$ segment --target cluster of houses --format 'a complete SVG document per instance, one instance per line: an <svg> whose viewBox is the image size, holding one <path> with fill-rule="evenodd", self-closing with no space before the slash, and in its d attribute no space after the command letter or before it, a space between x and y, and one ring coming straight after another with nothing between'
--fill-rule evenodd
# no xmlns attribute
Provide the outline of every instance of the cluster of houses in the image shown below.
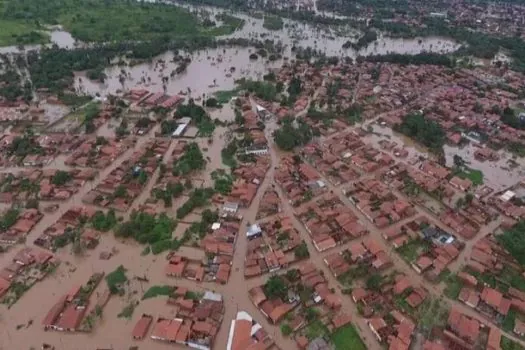
<svg viewBox="0 0 525 350"><path fill-rule="evenodd" d="M104 277L104 273L94 273L84 285L79 285L75 286L66 294L60 297L56 303L52 306L42 321L42 325L45 330L52 330L65 332L90 331L92 326L89 322L83 322L87 316L87 313L90 302L90 297L101 281ZM99 307L103 307L109 300L110 294L108 289L99 299L96 304Z"/></svg>
<svg viewBox="0 0 525 350"><path fill-rule="evenodd" d="M170 144L170 140L160 139L152 139L139 150L135 151L133 155L116 168L92 190L83 198L83 202L90 204L94 204L124 212L130 207L134 199L138 197L151 177L168 149Z"/></svg>
<svg viewBox="0 0 525 350"><path fill-rule="evenodd" d="M458 240L447 232L436 226L431 226L423 221L424 228L420 231L424 239L427 249L418 252L418 256L411 264L412 268L417 272L424 275L428 279L432 281L438 280L442 274L446 272L447 266L457 259L461 251L464 247L464 243ZM416 223L416 225L412 224L410 225L414 230L417 226L421 227L421 223Z"/></svg>
<svg viewBox="0 0 525 350"><path fill-rule="evenodd" d="M145 110L149 110L156 107L167 109L172 109L184 101L184 97L177 95L172 96L168 95L163 92L159 92L155 93L145 89L131 89L125 98L131 102L130 110L136 112L140 112Z"/></svg>
<svg viewBox="0 0 525 350"><path fill-rule="evenodd" d="M42 166L50 163L55 157L57 153L57 145L50 140L45 140L45 136L32 136L12 133L0 135L0 166L14 166L21 165L29 167L30 166ZM25 137L29 144L22 152L16 152L19 142L19 141Z"/></svg>
<svg viewBox="0 0 525 350"><path fill-rule="evenodd" d="M312 143L305 146L301 151L304 158L310 163L334 185L336 186L359 178L360 174L347 163L343 161L330 152L331 141L328 141L322 146L316 143Z"/></svg>
<svg viewBox="0 0 525 350"><path fill-rule="evenodd" d="M418 169L402 163L398 163L383 172L380 176L381 180L385 183L392 189L401 191L407 196L411 198L414 202L424 206L428 205L425 200L419 198L419 194L423 191L430 194L444 206L445 210L437 211L432 206L427 208L435 213L444 224L451 228L455 233L467 239L471 239L479 232L481 225L490 222L495 218L494 211L482 203L473 196L473 200L464 202L466 203L460 208L448 209L446 205L450 206L452 198L457 195L459 188L454 188L451 183L447 182L447 178L450 177L450 170L430 161L424 161ZM444 200L448 198L448 202Z"/></svg>
<svg viewBox="0 0 525 350"><path fill-rule="evenodd" d="M458 273L456 277L461 284L461 290L459 291L458 300L477 311L486 318L490 319L497 324L501 324L508 317L510 317L509 313L512 309L521 317L516 317L514 331L517 335L521 336L525 335L524 327L525 323L521 320L525 313L525 293L513 286L509 286L499 283L492 285L485 284L479 275L492 276L497 279L501 276L506 276L513 274L517 276L523 274L523 269L497 241L491 234L476 242L472 249L471 254L464 270Z"/></svg>
<svg viewBox="0 0 525 350"><path fill-rule="evenodd" d="M378 272L386 269L392 266L392 262L387 252L378 243L371 239L365 239L361 242L353 242L348 245L347 248L341 251L327 255L323 260L334 276L339 279L356 267L361 267L370 272Z"/></svg>
<svg viewBox="0 0 525 350"><path fill-rule="evenodd" d="M4 304L11 305L15 303L22 295L27 290L39 281L45 278L48 273L58 266L59 262L50 252L32 248L23 248L14 256L10 264L4 267L0 271L0 298ZM11 288L15 286L17 288Z"/></svg>
<svg viewBox="0 0 525 350"><path fill-rule="evenodd" d="M13 188L12 195L12 199L19 199L19 191L23 191L23 186L19 186L22 179L27 179L33 183L39 184L38 198L42 200L64 200L68 199L80 189L86 182L94 179L97 175L97 171L93 169L79 169L67 170L47 169L38 169L23 171L10 182L11 188Z"/></svg>
<svg viewBox="0 0 525 350"><path fill-rule="evenodd" d="M278 167L275 172L274 177L275 181L282 189L288 200L293 206L297 206L327 191L326 184L322 181L320 176L315 169L310 164L299 161L291 157L282 157Z"/></svg>
<svg viewBox="0 0 525 350"><path fill-rule="evenodd" d="M8 246L15 244L27 236L27 235L36 224L43 218L43 214L38 211L40 210L33 208L29 209L26 209L20 212L18 212L17 217L13 224L4 231L0 233L0 244ZM6 215L7 213L2 214ZM10 211L14 209L10 209Z"/></svg>
<svg viewBox="0 0 525 350"><path fill-rule="evenodd" d="M203 293L195 293L183 287L176 287L171 293L167 302L169 309L174 310L174 316L168 317L158 316L155 320L152 315L144 314L140 317L133 329L132 334L133 339L138 340L142 340L148 336L154 340L171 344L177 344L201 350L209 350L213 348L214 341L222 322L224 314L224 303L222 295L211 291L206 291Z"/></svg>
<svg viewBox="0 0 525 350"><path fill-rule="evenodd" d="M334 311L339 311L342 305L342 301L340 297L331 290L325 278L317 268L311 263L307 262L302 264L296 269L297 275L292 282L286 273L286 278L277 276L287 284L287 296L266 296L264 286L258 286L253 288L248 291L249 297L252 302L272 324L279 324L285 317L288 313L292 313L292 317L286 317L300 322L290 322L296 323L292 330L298 330L306 321L302 315L301 308L315 305L325 307L329 310ZM305 289L311 292L305 300L301 299L298 292Z"/></svg>
<svg viewBox="0 0 525 350"><path fill-rule="evenodd" d="M263 181L271 163L269 156L265 155L257 156L256 155L255 162L243 163L232 172L235 178L232 189L225 200L225 202L233 203L237 203L239 207L244 208L249 207L255 196L260 185Z"/></svg>
<svg viewBox="0 0 525 350"><path fill-rule="evenodd" d="M453 306L450 310L446 326L443 333L447 348L461 348L472 349L476 347L483 348L490 350L500 350L502 346L500 346L502 335L499 329L488 325L476 318L470 316L464 313L459 309Z"/></svg>
<svg viewBox="0 0 525 350"><path fill-rule="evenodd" d="M244 274L246 278L257 276L266 273L272 273L287 267L291 264L301 260L307 258L309 254L296 254L294 250L303 244L305 244L301 238L299 233L293 226L291 219L288 217L279 215L275 220L266 221L262 223L249 226L246 234L248 239L245 262L244 263Z"/></svg>
<svg viewBox="0 0 525 350"><path fill-rule="evenodd" d="M177 278L185 278L199 282L205 281L206 282L212 281L222 284L226 284L229 279L237 235L240 228L239 223L235 221L230 221L222 220L219 222L213 223L207 235L201 239L198 245L202 250L201 256L194 256L190 257L183 254L168 255L168 263L165 268L166 275Z"/></svg>
<svg viewBox="0 0 525 350"><path fill-rule="evenodd" d="M282 278L287 285L287 294L279 296L268 296L265 291L265 286L254 287L248 291L250 300L272 324L278 324L289 329L299 349L328 349L330 345L323 335L310 330L310 328L322 327L331 333L342 327L350 325L351 317L341 310L342 300L328 285L326 280L320 271L311 263L303 263L298 269L290 270Z"/></svg>
<svg viewBox="0 0 525 350"><path fill-rule="evenodd" d="M65 164L71 166L88 167L100 169L104 169L111 164L121 155L127 150L134 146L136 139L132 137L127 137L122 139L118 139L105 137L102 138L90 136L85 138L84 140L73 148L71 153L65 161Z"/></svg>
<svg viewBox="0 0 525 350"><path fill-rule="evenodd" d="M95 215L95 210L91 208L81 206L83 207L73 207L64 212L60 218L54 223L43 231L41 235L34 240L35 245L51 250L54 250L63 244L57 243L62 240L66 245L70 240L67 236L71 234L76 230L83 230L80 234L80 238L87 248L96 246L100 232L92 229L83 229L82 226Z"/></svg>
<svg viewBox="0 0 525 350"><path fill-rule="evenodd" d="M384 228L416 214L416 211L412 205L406 201L399 198L389 190L387 186L377 179L364 179L353 184L342 191L356 207L369 220L379 228Z"/></svg>
<svg viewBox="0 0 525 350"><path fill-rule="evenodd" d="M346 206L335 194L327 193L312 201L305 203L295 209L294 212L297 217L303 224L310 235L313 243L317 250L321 252L353 239L361 237L368 233L367 229L361 224L351 208Z"/></svg>
<svg viewBox="0 0 525 350"><path fill-rule="evenodd" d="M409 278L401 274L388 276L386 281L382 281L380 286L374 286L373 290L367 289L362 287L353 289L351 295L353 302L357 304L363 315L367 320L367 324L380 343L387 343L390 350L408 350L414 338L414 333L417 322L412 319L415 313L428 297L428 293L422 286L413 286Z"/></svg>
<svg viewBox="0 0 525 350"><path fill-rule="evenodd" d="M355 131L346 131L337 134L324 142L323 147L329 151L337 161L350 165L362 173L372 173L382 168L390 166L395 162L393 158L386 153L376 149L372 146L364 143L362 138L365 134L363 130L357 130ZM340 167L340 162L336 164Z"/></svg>

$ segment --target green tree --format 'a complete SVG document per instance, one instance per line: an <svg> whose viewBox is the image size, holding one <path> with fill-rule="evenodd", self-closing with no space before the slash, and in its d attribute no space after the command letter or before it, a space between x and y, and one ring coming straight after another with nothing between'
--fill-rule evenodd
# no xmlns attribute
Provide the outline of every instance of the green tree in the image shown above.
<svg viewBox="0 0 525 350"><path fill-rule="evenodd" d="M287 294L287 287L285 281L280 276L276 275L272 275L263 286L264 293L268 299L275 299L279 298L284 299Z"/></svg>
<svg viewBox="0 0 525 350"><path fill-rule="evenodd" d="M366 281L366 288L373 291L379 291L382 284L383 278L380 274L379 274L376 273L369 276Z"/></svg>
<svg viewBox="0 0 525 350"><path fill-rule="evenodd" d="M305 242L302 242L301 244L296 247L295 246L294 253L295 257L299 259L304 259L309 257L309 254L307 246Z"/></svg>
<svg viewBox="0 0 525 350"><path fill-rule="evenodd" d="M117 198L123 198L127 197L127 191L125 187L126 186L120 185L115 189L113 196Z"/></svg>
<svg viewBox="0 0 525 350"><path fill-rule="evenodd" d="M292 332L293 331L291 327L286 323L283 323L280 328L281 332L284 336L289 336Z"/></svg>
<svg viewBox="0 0 525 350"><path fill-rule="evenodd" d="M523 266L525 266L525 234L524 236L525 228L525 220L521 220L510 229L506 230L503 234L495 236L497 239L508 252Z"/></svg>
<svg viewBox="0 0 525 350"><path fill-rule="evenodd" d="M72 177L70 173L66 171L58 170L57 170L51 181L54 185L60 186L65 184L72 179Z"/></svg>

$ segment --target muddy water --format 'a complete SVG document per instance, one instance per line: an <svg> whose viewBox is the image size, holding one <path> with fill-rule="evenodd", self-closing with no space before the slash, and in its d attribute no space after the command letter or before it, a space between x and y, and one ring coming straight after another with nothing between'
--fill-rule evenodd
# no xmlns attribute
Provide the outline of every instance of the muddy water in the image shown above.
<svg viewBox="0 0 525 350"><path fill-rule="evenodd" d="M227 48L223 49L213 49L200 51L192 55L192 63L188 66L186 71L171 78L171 73L178 67L178 63L172 62L173 52L168 52L158 57L152 62L129 67L123 67L115 66L108 68L105 72L108 77L105 83L94 82L86 78L84 74L79 73L75 79L75 88L80 92L103 95L115 94L119 91L135 88L144 88L156 93L164 91L168 94L175 94L191 91L189 95L195 98L220 90L229 90L235 87L234 80L243 77L247 77L255 79L261 79L268 69L280 67L283 62L264 62L260 59L256 61L250 60L249 56L252 50L245 48ZM118 80L123 68L127 77L122 83ZM163 86L162 77L168 77L168 82ZM156 63L160 60L165 61L164 65ZM235 71L231 72L231 67L235 67Z"/></svg>
<svg viewBox="0 0 525 350"><path fill-rule="evenodd" d="M70 33L59 28L58 29L54 29L48 32L50 40L49 44L44 46L49 47L56 45L60 48L70 49L74 48L75 40ZM0 54L19 53L25 51L35 50L39 50L41 47L41 45L32 45L18 46L14 45L12 46L8 46L0 47Z"/></svg>
<svg viewBox="0 0 525 350"><path fill-rule="evenodd" d="M117 318L117 314L127 305L129 299L139 300L144 292L153 284L174 284L192 286L184 281L176 281L165 276L163 271L166 261L163 256L140 256L141 246L128 243L124 244L116 241L110 234L102 238L102 242L93 252L88 252L86 257L80 258L72 258L67 247L59 255L65 261L71 262L69 267L65 263L49 278L27 292L19 302L12 307L7 318L5 308L0 309L4 316L2 320L1 341L3 347L15 344L17 349L27 349L31 346L38 347L44 342L54 345L57 349L64 350L76 349L80 350L102 348L125 349L134 344L143 346L148 349L182 349L182 346L170 346L148 339L141 343L134 342L131 337L131 332L138 317L143 313L148 313L157 316L173 316L174 309L166 306L165 298L161 297L142 302L136 308L132 320ZM93 272L103 271L109 273L121 264L129 270L127 274L130 281L135 276L148 276L152 284L133 282L127 296L121 298L113 297L104 309L102 320L91 334L71 334L42 331L41 322L49 309L59 298L74 286L85 282ZM98 260L98 254L102 251L111 250L115 247L119 252L108 261ZM34 325L27 329L15 330L16 325L26 323L30 320L34 320Z"/></svg>
<svg viewBox="0 0 525 350"><path fill-rule="evenodd" d="M469 167L482 171L484 176L484 184L492 188L496 191L501 191L519 182L525 175L525 167L522 161L517 159L519 166L513 169L510 168L508 163L509 159L509 155L503 152L499 152L500 160L493 162L486 161L482 162L475 159L474 154L476 147L472 145L468 145L462 148L445 145L444 149L447 167L453 167L453 155L459 155L468 163ZM374 133L366 136L365 139L379 149L379 141L387 139L392 142L396 142L400 146L404 146L408 153L407 161L420 157L428 158L432 156L425 148L403 135L393 132L389 127L382 127L376 124L371 124Z"/></svg>
<svg viewBox="0 0 525 350"><path fill-rule="evenodd" d="M499 153L500 159L495 162L488 162L490 161L481 162L475 159L474 154L476 150L476 147L472 145L468 145L462 148L452 147L445 145L444 147L447 166L453 166L453 156L457 154L463 158L468 163L469 167L482 171L484 176L484 184L494 189L496 192L501 191L520 182L525 177L525 168L523 164L520 160L516 159L517 163L521 163L517 168L510 168L508 162L510 160L509 153L501 152Z"/></svg>
<svg viewBox="0 0 525 350"><path fill-rule="evenodd" d="M79 72L74 87L81 92L103 95L128 90L135 87L144 88L157 92L164 91L172 95L190 88L194 97L220 90L226 90L234 87L234 80L243 77L259 79L271 68L281 67L283 60L269 62L261 58L254 61L249 60L251 49L244 48L204 49L194 54L186 72L169 79L168 83L163 87L162 77L170 77L170 73L179 65L172 62L173 54L168 52L158 57L151 63L142 64L131 67L121 67L115 66L107 68L105 72L108 77L105 83L92 82ZM355 58L359 55L382 54L389 53L416 54L424 51L449 52L459 48L454 41L436 37L405 39L394 39L382 36L376 42L361 50L343 49L342 44L360 33L352 27L338 28L337 33L334 29L327 27L320 28L309 24L288 19L283 19L285 27L278 31L271 31L263 28L263 19L257 19L238 12L233 12L234 15L245 20L245 25L230 35L222 38L236 38L271 39L284 45L284 57L292 57L292 47L309 47L319 50L329 56L347 56ZM224 12L223 10L211 7L196 7L178 4L195 12L202 10L214 15ZM162 68L154 63L161 59L167 63ZM123 68L127 77L121 84L120 78ZM236 67L235 73L230 72L230 67ZM62 44L68 44L65 40Z"/></svg>
<svg viewBox="0 0 525 350"><path fill-rule="evenodd" d="M395 132L388 127L384 127L377 124L368 124L365 128L373 127L372 128L373 133L366 135L364 139L375 147L375 148L380 149L379 141L383 140L387 140L391 142L396 142L398 147L404 147L408 153L407 160L417 159L415 158L422 157L428 158L432 156L424 147L405 136L401 134Z"/></svg>

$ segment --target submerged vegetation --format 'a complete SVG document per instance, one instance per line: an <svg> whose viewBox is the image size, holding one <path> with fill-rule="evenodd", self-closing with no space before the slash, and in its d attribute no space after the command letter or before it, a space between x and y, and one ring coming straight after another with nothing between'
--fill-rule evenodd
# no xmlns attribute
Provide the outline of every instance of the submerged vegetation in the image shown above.
<svg viewBox="0 0 525 350"><path fill-rule="evenodd" d="M232 32L242 24L242 20L226 15L221 18L225 26L214 26L210 20L203 20L184 8L161 3L138 2L93 0L89 2L89 6L79 0L52 0L43 2L36 0L5 0L2 4L2 18L0 22L0 43L5 45L18 44L38 43L47 41L48 37L40 31L45 29L44 25L51 25L60 24L77 39L87 42L101 42L138 40L145 41L167 36L172 37L205 35L212 36L228 34Z"/></svg>

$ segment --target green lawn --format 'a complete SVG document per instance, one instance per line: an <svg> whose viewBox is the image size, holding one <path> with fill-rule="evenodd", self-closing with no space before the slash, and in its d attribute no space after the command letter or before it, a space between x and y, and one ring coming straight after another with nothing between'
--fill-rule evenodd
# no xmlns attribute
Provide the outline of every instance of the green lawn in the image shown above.
<svg viewBox="0 0 525 350"><path fill-rule="evenodd" d="M170 296L174 289L174 287L167 285L159 285L157 286L153 286L148 289L145 293L142 298L142 300L152 298L159 296Z"/></svg>
<svg viewBox="0 0 525 350"><path fill-rule="evenodd" d="M504 331L512 333L514 329L517 316L517 311L513 308L511 308L506 316L503 321L501 326Z"/></svg>
<svg viewBox="0 0 525 350"><path fill-rule="evenodd" d="M118 0L109 1L101 0L91 0L88 7L82 0L49 0L45 1L35 0L0 0L0 37L0 46L47 42L49 37L38 30L46 24L60 24L76 38L88 42L96 42L163 39L168 40L175 37L191 37L199 35L210 36L224 35L231 33L243 25L244 21L232 16L223 16L224 22L221 26L206 26L202 20L188 10L181 7L156 3L152 3Z"/></svg>
<svg viewBox="0 0 525 350"><path fill-rule="evenodd" d="M0 46L18 45L46 43L49 42L49 36L42 32L40 32L35 23L24 21L8 20L0 19Z"/></svg>
<svg viewBox="0 0 525 350"><path fill-rule="evenodd" d="M480 185L484 183L483 178L484 180L484 176L482 171L475 169L470 168L465 166L463 170L456 175L460 177L461 178L466 179L470 179L474 185Z"/></svg>
<svg viewBox="0 0 525 350"><path fill-rule="evenodd" d="M501 345L502 350L525 350L525 348L518 343L517 343L510 339L504 336L502 336L500 345Z"/></svg>
<svg viewBox="0 0 525 350"><path fill-rule="evenodd" d="M305 328L305 334L306 336L310 341L318 337L322 337L328 334L328 330L326 326L323 324L321 320L316 320L308 324Z"/></svg>
<svg viewBox="0 0 525 350"><path fill-rule="evenodd" d="M238 95L239 89L235 89L231 90L223 90L215 92L214 95L217 100L220 104L224 104L230 102L230 100L234 97Z"/></svg>
<svg viewBox="0 0 525 350"><path fill-rule="evenodd" d="M283 21L281 17L268 15L264 16L263 27L269 30L280 30L282 29L284 25Z"/></svg>
<svg viewBox="0 0 525 350"><path fill-rule="evenodd" d="M415 239L417 240L412 240L403 246L397 249L397 252L400 254L403 259L410 263L414 262L416 259L420 254L424 248L425 247L425 243L420 239Z"/></svg>
<svg viewBox="0 0 525 350"><path fill-rule="evenodd" d="M464 286L462 281L457 278L457 275L453 274L455 275L451 275L445 280L446 286L444 293L447 297L454 300L458 298L460 292L463 287Z"/></svg>
<svg viewBox="0 0 525 350"><path fill-rule="evenodd" d="M332 341L334 344L336 350L365 350L367 349L353 325L347 325L347 326L340 328L334 332L331 336Z"/></svg>

